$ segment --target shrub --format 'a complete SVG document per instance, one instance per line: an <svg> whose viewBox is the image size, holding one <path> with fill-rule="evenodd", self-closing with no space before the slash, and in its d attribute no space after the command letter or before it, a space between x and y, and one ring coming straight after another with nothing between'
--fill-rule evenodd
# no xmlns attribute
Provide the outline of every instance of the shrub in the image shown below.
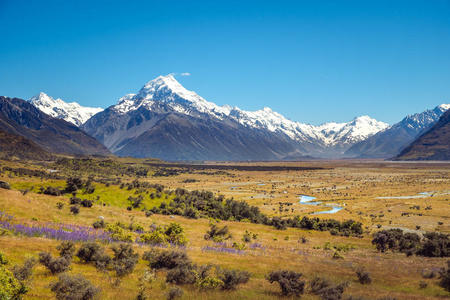
<svg viewBox="0 0 450 300"><path fill-rule="evenodd" d="M81 206L90 208L90 206L91 208L93 204L92 201L85 199L83 199L81 203Z"/></svg>
<svg viewBox="0 0 450 300"><path fill-rule="evenodd" d="M50 186L42 190L43 194L55 196L60 196L61 194L61 190L59 188L55 187L52 187Z"/></svg>
<svg viewBox="0 0 450 300"><path fill-rule="evenodd" d="M122 244L114 245L110 248L114 253L112 261L113 267L118 277L122 277L132 273L137 263L139 258L139 254L134 252L133 248L132 248L131 244L125 243L120 243Z"/></svg>
<svg viewBox="0 0 450 300"><path fill-rule="evenodd" d="M321 296L321 300L338 300L342 298L342 295L346 286L347 286L347 283L343 283L336 285L334 284L330 281L324 278L320 277L315 277L311 282L310 284L312 293Z"/></svg>
<svg viewBox="0 0 450 300"><path fill-rule="evenodd" d="M46 252L40 252L39 255L39 263L40 263L46 267L52 274L56 274L65 272L68 270L71 263L71 260L65 257L62 257L54 258L50 253Z"/></svg>
<svg viewBox="0 0 450 300"><path fill-rule="evenodd" d="M128 242L132 242L133 240L133 235L132 233L125 230L126 226L126 225L119 222L115 223L117 224L112 225L108 225L106 228L107 231L111 232L111 233L110 237L115 240L117 241Z"/></svg>
<svg viewBox="0 0 450 300"><path fill-rule="evenodd" d="M71 205L80 205L82 201L82 199L77 197L71 197L69 201Z"/></svg>
<svg viewBox="0 0 450 300"><path fill-rule="evenodd" d="M36 264L37 263L35 258L30 258L26 260L25 261L23 265L24 266L15 265L13 268L13 273L15 278L20 281L25 281L29 279L31 277L33 268Z"/></svg>
<svg viewBox="0 0 450 300"><path fill-rule="evenodd" d="M363 284L369 284L373 281L372 280L370 276L370 273L365 270L364 268L360 267L355 272L357 276L360 283Z"/></svg>
<svg viewBox="0 0 450 300"><path fill-rule="evenodd" d="M223 226L225 227L220 228L215 224L210 224L210 231L209 229L204 237L206 240L211 239L216 242L220 242L224 240L226 240L232 237L233 236L229 233L229 229L227 225Z"/></svg>
<svg viewBox="0 0 450 300"><path fill-rule="evenodd" d="M80 260L85 262L86 263L95 262L100 257L104 254L104 250L98 243L94 242L86 242L81 245L76 254L76 255Z"/></svg>
<svg viewBox="0 0 450 300"><path fill-rule="evenodd" d="M450 260L448 260L447 263L447 267L444 267L439 271L440 279L439 285L445 289L446 291L450 292Z"/></svg>
<svg viewBox="0 0 450 300"><path fill-rule="evenodd" d="M61 244L56 247L60 252L60 256L62 257L66 257L67 258L72 259L76 251L75 247L75 243L71 241L63 241Z"/></svg>
<svg viewBox="0 0 450 300"><path fill-rule="evenodd" d="M217 277L223 282L222 289L227 290L234 290L238 284L242 284L248 282L251 274L249 272L242 270L238 270L230 269L232 270L223 269L218 271L219 276Z"/></svg>
<svg viewBox="0 0 450 300"><path fill-rule="evenodd" d="M4 253L0 251L0 264L8 264L8 260L6 258Z"/></svg>
<svg viewBox="0 0 450 300"><path fill-rule="evenodd" d="M60 202L59 203L58 201L56 205L59 210L63 209L64 205L64 203Z"/></svg>
<svg viewBox="0 0 450 300"><path fill-rule="evenodd" d="M55 293L58 300L84 300L93 299L100 291L100 289L94 286L91 282L80 275L76 275L62 274L57 282L52 283L50 286L51 291Z"/></svg>
<svg viewBox="0 0 450 300"><path fill-rule="evenodd" d="M179 223L171 222L165 231L165 235L168 237L167 240L172 243L178 245L186 245L188 242L185 231Z"/></svg>
<svg viewBox="0 0 450 300"><path fill-rule="evenodd" d="M293 294L299 297L304 293L305 281L300 279L303 273L299 273L292 271L280 270L278 271L274 271L270 272L266 278L270 283L277 282L280 286L283 295L286 296Z"/></svg>
<svg viewBox="0 0 450 300"><path fill-rule="evenodd" d="M82 179L78 177L69 177L66 181L66 186L65 190L67 193L71 193L75 192L83 187L84 183Z"/></svg>
<svg viewBox="0 0 450 300"><path fill-rule="evenodd" d="M417 255L429 257L450 257L450 234L445 234L437 232L428 232L424 234L424 240L423 240L419 250L417 251Z"/></svg>
<svg viewBox="0 0 450 300"><path fill-rule="evenodd" d="M27 291L26 287L17 280L12 273L1 264L0 265L0 299L21 299L21 294L25 294Z"/></svg>
<svg viewBox="0 0 450 300"><path fill-rule="evenodd" d="M79 214L80 210L80 207L78 205L74 205L70 207L70 211L75 215Z"/></svg>
<svg viewBox="0 0 450 300"><path fill-rule="evenodd" d="M181 298L183 296L184 292L181 288L177 287L172 287L167 294L167 299L169 300L178 299L176 298Z"/></svg>
<svg viewBox="0 0 450 300"><path fill-rule="evenodd" d="M149 267L156 269L173 269L178 267L192 264L192 260L189 258L185 252L175 250L163 251L156 250L152 249L154 250L144 252L143 259L149 261Z"/></svg>
<svg viewBox="0 0 450 300"><path fill-rule="evenodd" d="M166 278L166 282L175 284L180 285L189 284L193 284L196 282L197 278L194 272L194 267L191 265L187 265L185 264L172 269L168 270Z"/></svg>
<svg viewBox="0 0 450 300"><path fill-rule="evenodd" d="M186 234L180 224L174 222L169 224L168 228L164 228L160 226L154 228L153 232L141 235L140 238L143 242L153 244L165 244L169 242L178 245L186 245L188 242Z"/></svg>
<svg viewBox="0 0 450 300"><path fill-rule="evenodd" d="M344 256L339 252L341 251L335 251L335 252L332 257L334 259L344 259Z"/></svg>
<svg viewBox="0 0 450 300"><path fill-rule="evenodd" d="M106 224L104 220L102 219L100 220L98 220L93 223L93 228L96 229L105 228Z"/></svg>

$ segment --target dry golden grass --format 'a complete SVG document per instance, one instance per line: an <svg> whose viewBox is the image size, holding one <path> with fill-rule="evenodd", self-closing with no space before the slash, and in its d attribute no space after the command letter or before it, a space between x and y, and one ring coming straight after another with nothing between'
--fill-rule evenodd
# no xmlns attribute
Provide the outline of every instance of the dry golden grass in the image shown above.
<svg viewBox="0 0 450 300"><path fill-rule="evenodd" d="M219 291L202 292L193 287L182 287L185 291L184 299L269 299L278 298L280 294L277 284L269 284L264 277L270 270L287 269L302 272L305 279L310 281L315 275L325 276L337 283L344 281L350 282L345 295L362 296L372 299L388 296L400 299L441 299L450 295L436 284L438 279L422 279L421 270L442 267L447 259L439 258L407 257L399 253L379 253L372 247L370 234L363 238L348 238L333 236L326 232L308 231L290 228L285 231L279 231L267 226L254 224L222 221L219 226L228 225L235 241L239 241L246 230L259 234L257 241L264 246L265 250L247 250L245 255L201 251L203 247L213 243L202 238L209 227L209 221L204 219L192 220L177 216L173 217L157 215L146 218L143 212L136 210L128 211L122 207L95 205L91 208L82 208L80 214L75 216L69 213L68 198L29 193L24 196L18 191L0 189L0 210L15 215L14 220L37 225L48 221L90 225L102 215L110 223L119 221L144 225L147 230L153 222L163 225L178 221L185 229L189 240L187 252L196 264L213 263L223 267L248 270L253 274L249 283L239 286L236 291L223 292ZM278 216L278 202L290 202L295 211L283 212L282 216L320 211L325 208L298 204L298 194L305 194L317 197L319 201L345 204L345 209L333 215L322 215L323 218L347 219L351 218L363 222L372 232L377 230L376 225L407 228L415 231L417 225L421 227L419 231L438 229L442 232L449 232L450 194L417 199L376 199L376 197L416 195L420 192L450 190L449 164L416 164L412 163L356 162L334 162L283 163L306 166L322 166L330 169L311 171L261 172L229 171L233 176L222 175L184 174L174 177L144 179L156 183L161 183L171 188L206 189L259 206L264 213ZM107 277L90 265L85 265L74 259L70 272L74 274L81 273L102 289L101 299L133 299L139 291L139 279L146 267L146 263L141 259L134 273L124 278L120 287L111 287ZM55 248L60 242L43 238L10 237L2 236L0 240L0 250L6 254L12 265L44 251L57 252ZM41 266L37 266L26 299L53 299L47 284L57 279ZM170 287L164 283L164 272L158 272L157 280L146 284L146 292L150 299L162 299ZM343 253L345 260L334 260L330 257L335 252L312 248L324 245L328 240L332 245L352 243L357 249ZM374 281L371 285L360 285L354 271L359 266L365 266ZM4 175L2 180L18 183L36 180L19 177L9 178ZM426 281L430 284L424 289L419 288L419 281ZM57 201L67 203L62 210L56 208ZM304 244L297 241L303 235L310 241ZM149 248L135 246L140 255ZM302 299L320 299L316 296L305 294ZM198 179L196 183L180 183L186 179ZM405 212L414 213L409 216L400 216ZM410 208L420 204L420 210ZM425 210L425 206L431 206L432 210ZM282 163L260 163L266 165ZM288 241L284 240L285 236L290 236Z"/></svg>

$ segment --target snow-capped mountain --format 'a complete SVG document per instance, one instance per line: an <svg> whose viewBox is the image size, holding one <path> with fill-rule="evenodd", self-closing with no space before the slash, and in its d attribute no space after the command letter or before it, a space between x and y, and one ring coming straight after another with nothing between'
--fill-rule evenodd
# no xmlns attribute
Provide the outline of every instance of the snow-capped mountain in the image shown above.
<svg viewBox="0 0 450 300"><path fill-rule="evenodd" d="M86 122L87 120L97 113L103 111L103 108L84 107L75 102L67 103L60 99L54 99L46 94L42 92L28 100L31 103L45 113L53 117L63 119L77 126L79 126Z"/></svg>
<svg viewBox="0 0 450 300"><path fill-rule="evenodd" d="M384 158L390 158L396 155L422 134L433 126L446 111L450 108L450 104L441 104L433 109L424 111L413 115L409 115L401 121L370 137L350 147L345 153L345 157L361 157Z"/></svg>
<svg viewBox="0 0 450 300"><path fill-rule="evenodd" d="M365 116L359 117L347 123L327 123L319 126L315 126L292 121L266 107L258 111L250 112L226 105L220 106L207 101L192 91L188 91L171 75L159 77L145 84L137 94L128 94L118 100L117 104L94 116L81 127L96 137L112 151L122 155L134 155L137 150L140 156L154 156L168 159L167 152L172 150L163 146L175 143L184 156L193 159L279 159L287 157L307 155L319 157L338 157L353 144L365 139L386 128L388 125ZM244 137L248 141L258 137L255 147L242 142ZM232 148L239 148L246 144L245 149L238 151ZM256 156L251 153L257 150L261 153ZM199 130L198 135L194 136L193 132ZM211 154L209 149L214 149Z"/></svg>

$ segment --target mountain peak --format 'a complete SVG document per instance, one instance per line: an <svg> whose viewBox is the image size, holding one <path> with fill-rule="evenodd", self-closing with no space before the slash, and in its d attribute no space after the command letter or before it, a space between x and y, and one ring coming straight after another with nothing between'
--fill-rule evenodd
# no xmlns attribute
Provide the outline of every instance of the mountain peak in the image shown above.
<svg viewBox="0 0 450 300"><path fill-rule="evenodd" d="M104 110L101 108L84 107L75 102L69 103L64 102L63 100L59 98L55 99L43 92L40 93L27 100L43 112L53 117L62 119L75 125L79 126L85 122L91 117L95 114Z"/></svg>

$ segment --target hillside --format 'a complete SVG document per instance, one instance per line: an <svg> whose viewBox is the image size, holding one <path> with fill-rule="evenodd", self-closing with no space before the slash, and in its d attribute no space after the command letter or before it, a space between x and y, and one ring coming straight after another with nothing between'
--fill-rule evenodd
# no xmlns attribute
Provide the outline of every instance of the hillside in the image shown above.
<svg viewBox="0 0 450 300"><path fill-rule="evenodd" d="M32 141L47 151L55 153L86 154L100 154L105 155L110 154L109 150L88 134L74 125L63 120L51 117L41 111L33 105L21 99L0 96L0 127L3 131L24 137Z"/></svg>
<svg viewBox="0 0 450 300"><path fill-rule="evenodd" d="M450 160L450 110L444 114L434 126L402 151L396 158L396 160Z"/></svg>
<svg viewBox="0 0 450 300"><path fill-rule="evenodd" d="M37 144L26 138L6 132L0 129L0 158L4 159L8 159L13 158L27 160L49 160L52 156L51 154L37 145Z"/></svg>

